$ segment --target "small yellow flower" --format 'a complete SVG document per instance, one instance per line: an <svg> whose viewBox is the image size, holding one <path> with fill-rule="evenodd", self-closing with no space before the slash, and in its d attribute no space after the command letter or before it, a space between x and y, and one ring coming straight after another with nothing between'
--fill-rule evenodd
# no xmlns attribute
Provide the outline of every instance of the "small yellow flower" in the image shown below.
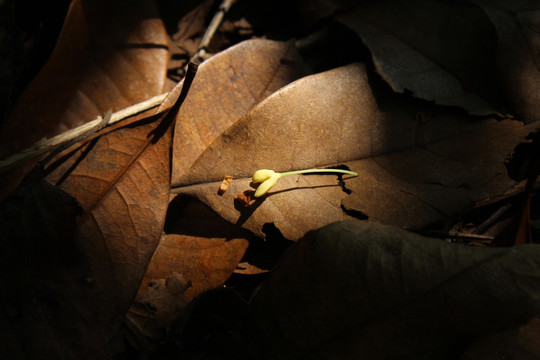
<svg viewBox="0 0 540 360"><path fill-rule="evenodd" d="M271 176L266 178L258 187L254 195L254 197L259 197L265 194L269 189L275 185L280 177L280 174L272 171L273 174ZM254 180L260 178L254 176L253 178L253 182L258 182Z"/></svg>
<svg viewBox="0 0 540 360"><path fill-rule="evenodd" d="M266 169L260 169L255 172L252 177L252 183L261 183L258 187L254 195L255 198L259 197L267 193L269 189L275 185L280 178L286 176L295 174L314 173L324 172L335 173L341 173L355 176L359 175L355 172L347 170L335 169L311 169L292 171L283 173L279 173L272 170Z"/></svg>
<svg viewBox="0 0 540 360"><path fill-rule="evenodd" d="M261 169L256 171L253 175L252 180L253 183L259 183L263 182L268 179L269 179L277 173L272 170L265 169Z"/></svg>

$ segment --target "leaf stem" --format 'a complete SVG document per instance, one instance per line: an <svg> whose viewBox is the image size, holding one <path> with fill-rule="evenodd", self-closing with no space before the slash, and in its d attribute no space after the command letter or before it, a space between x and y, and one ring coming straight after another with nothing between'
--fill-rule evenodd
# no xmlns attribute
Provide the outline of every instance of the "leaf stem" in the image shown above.
<svg viewBox="0 0 540 360"><path fill-rule="evenodd" d="M299 170L281 173L278 174L280 178L285 176L297 174L316 173L341 173L350 175L354 176L358 176L358 173L352 171L339 169L306 169L304 170Z"/></svg>

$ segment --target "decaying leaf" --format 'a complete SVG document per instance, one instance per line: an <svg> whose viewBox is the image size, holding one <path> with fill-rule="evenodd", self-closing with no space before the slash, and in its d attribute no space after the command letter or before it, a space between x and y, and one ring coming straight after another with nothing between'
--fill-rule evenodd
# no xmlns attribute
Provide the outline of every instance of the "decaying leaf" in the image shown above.
<svg viewBox="0 0 540 360"><path fill-rule="evenodd" d="M351 358L387 359L400 358L431 359L454 359L477 336L504 330L523 324L539 314L540 284L540 248L536 245L526 245L510 249L495 249L470 247L427 238L392 227L369 222L339 222L309 233L290 248L251 300L250 308L258 325L263 332L270 358L346 359Z"/></svg>
<svg viewBox="0 0 540 360"><path fill-rule="evenodd" d="M251 40L243 42L220 53L205 61L198 73L198 80L190 91L190 96L178 114L178 121L174 136L173 169L172 184L181 183L192 164L213 140L255 105L278 89L306 74L305 66L295 49L293 42L281 42L265 40ZM230 171L220 174L221 179Z"/></svg>
<svg viewBox="0 0 540 360"><path fill-rule="evenodd" d="M347 66L304 78L278 91L257 106L214 141L195 162L174 192L195 195L226 219L258 233L265 223L274 223L288 240L298 239L307 231L335 221L359 217L407 228L419 228L465 210L477 201L505 192L514 182L506 177L503 160L528 133L539 126L539 122L526 126L517 121L473 120L442 112L433 114L429 121L421 121L415 117L418 108L391 97L384 99L374 98L363 67L357 63ZM257 169L266 168L281 172L317 167L335 166L341 164L358 173L359 177L340 180L334 175L287 176L279 180L267 195L247 208L234 206L234 195L251 189L251 176ZM215 190L225 172L237 178L224 196L217 196Z"/></svg>
<svg viewBox="0 0 540 360"><path fill-rule="evenodd" d="M205 291L222 285L236 267L249 244L246 239L205 238L194 236L170 234L165 236L155 253L152 261L145 275L145 279L142 283L140 293L144 295L144 290L155 280L166 277L172 269L183 276L189 285L186 289L184 299L188 302L195 296Z"/></svg>
<svg viewBox="0 0 540 360"><path fill-rule="evenodd" d="M221 219L203 204L194 200L181 200L171 202L168 216L169 220L166 230L168 234L163 236L149 264L133 304L128 312L127 319L137 329L137 333L152 339L158 339L164 335L164 331L192 299L205 291L221 286L233 272L249 244L244 232ZM175 207L180 207L182 211L177 211Z"/></svg>
<svg viewBox="0 0 540 360"><path fill-rule="evenodd" d="M205 205L193 200L188 200L180 212L175 214L176 219L171 219L166 230L168 234L163 237L157 249L147 270L139 292L144 293L146 287L153 281L169 277L174 273L180 273L190 285L186 292L186 301L190 300L202 292L223 284L233 271L242 257L248 245L248 241L245 237L246 232L232 226L215 214Z"/></svg>

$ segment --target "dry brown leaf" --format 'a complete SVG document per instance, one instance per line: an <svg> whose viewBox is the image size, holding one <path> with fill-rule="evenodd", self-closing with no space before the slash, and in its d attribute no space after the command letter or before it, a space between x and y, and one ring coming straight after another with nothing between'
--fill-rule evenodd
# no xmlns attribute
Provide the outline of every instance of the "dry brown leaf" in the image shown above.
<svg viewBox="0 0 540 360"><path fill-rule="evenodd" d="M70 158L50 174L47 180L56 184L62 189L79 200L85 212L78 222L75 237L77 246L83 254L88 264L84 289L93 293L84 300L77 299L81 320L73 324L74 329L82 331L87 329L93 333L95 351L114 352L115 341L111 341L117 334L121 321L132 301L152 255L161 237L170 193L170 156L174 118L178 106L183 100L185 93L179 95L182 82L169 95L157 111L158 115L133 124L109 130L106 134L93 140L85 149L71 154ZM178 103L171 110L170 102Z"/></svg>
<svg viewBox="0 0 540 360"><path fill-rule="evenodd" d="M308 234L290 248L251 300L250 309L257 324L263 333L269 358L350 359L360 358L375 359L455 359L468 344L467 340L477 336L513 328L528 321L539 314L540 282L540 246L526 245L510 249L497 249L470 247L427 238L392 227L364 221L351 221L335 223Z"/></svg>
<svg viewBox="0 0 540 360"><path fill-rule="evenodd" d="M50 137L88 121L110 109L118 110L160 94L164 87L169 55L167 34L152 2L144 0L133 4L128 1L97 1L77 0L72 2L55 49L46 65L18 99L9 117L6 121L0 139L3 146L1 158L26 148L43 138ZM35 163L34 159L1 175L4 184L0 198L10 192Z"/></svg>
<svg viewBox="0 0 540 360"><path fill-rule="evenodd" d="M248 245L248 240L243 237L243 232L221 219L203 204L192 199L183 206L182 212L170 211L169 217L173 223L168 225L168 231L175 232L163 236L153 256L142 281L134 303L130 308L127 318L137 328L139 333L157 340L176 317L193 298L205 291L219 287L229 278L244 254ZM171 281L180 285L171 287Z"/></svg>
<svg viewBox="0 0 540 360"><path fill-rule="evenodd" d="M181 274L189 285L185 292L184 299L188 302L194 297L202 292L222 285L233 272L243 255L248 245L248 240L240 238L233 239L217 238L207 238L185 235L170 234L165 235L155 253L151 264L148 268L141 286L140 294L144 294L144 292L152 282L162 278L166 278L172 271Z"/></svg>
<svg viewBox="0 0 540 360"><path fill-rule="evenodd" d="M423 123L416 118L417 108L390 97L375 100L362 65L354 64L304 78L280 90L257 106L214 141L195 162L175 192L195 195L230 222L240 224L258 234L265 223L274 223L288 240L298 239L307 231L331 222L356 217L365 218L406 228L418 228L461 212L481 199L502 193L515 183L506 177L503 160L530 131L540 126L538 122L528 126L516 121L472 120L442 113ZM247 208L235 206L234 197L250 189L250 177L256 169L266 168L281 172L316 167L334 166L344 164L361 176L346 180L344 190L334 175L289 176L282 178L270 192ZM219 197L215 191L224 173L232 174L236 178L225 195Z"/></svg>
<svg viewBox="0 0 540 360"><path fill-rule="evenodd" d="M357 10L337 18L357 33L371 52L377 72L389 83L393 90L402 93L410 90L414 96L443 105L458 106L475 115L490 115L502 110L495 69L496 49L497 36L489 19L482 10L475 6L464 2L443 2L428 0L415 0L411 1L394 0L382 2L368 2L358 6Z"/></svg>
<svg viewBox="0 0 540 360"><path fill-rule="evenodd" d="M281 42L265 40L251 40L243 42L220 53L206 61L198 74L198 81L194 84L189 97L179 113L174 138L173 167L172 184L182 183L188 169L210 143L225 130L259 102L280 88L306 74L305 66L295 49L293 42ZM229 172L225 172L220 175L221 179Z"/></svg>

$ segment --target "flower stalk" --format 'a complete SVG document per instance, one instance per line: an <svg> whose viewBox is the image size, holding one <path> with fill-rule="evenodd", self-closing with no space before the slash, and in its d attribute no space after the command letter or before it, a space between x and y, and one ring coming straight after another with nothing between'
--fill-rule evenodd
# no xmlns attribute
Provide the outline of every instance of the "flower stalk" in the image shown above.
<svg viewBox="0 0 540 360"><path fill-rule="evenodd" d="M317 173L338 173L350 175L354 176L358 176L357 173L352 171L339 169L309 169L292 171L280 173L274 171L269 169L261 169L256 171L253 175L252 180L253 183L261 183L257 189L254 195L255 198L259 197L267 193L277 182L281 178L285 176L298 174Z"/></svg>

